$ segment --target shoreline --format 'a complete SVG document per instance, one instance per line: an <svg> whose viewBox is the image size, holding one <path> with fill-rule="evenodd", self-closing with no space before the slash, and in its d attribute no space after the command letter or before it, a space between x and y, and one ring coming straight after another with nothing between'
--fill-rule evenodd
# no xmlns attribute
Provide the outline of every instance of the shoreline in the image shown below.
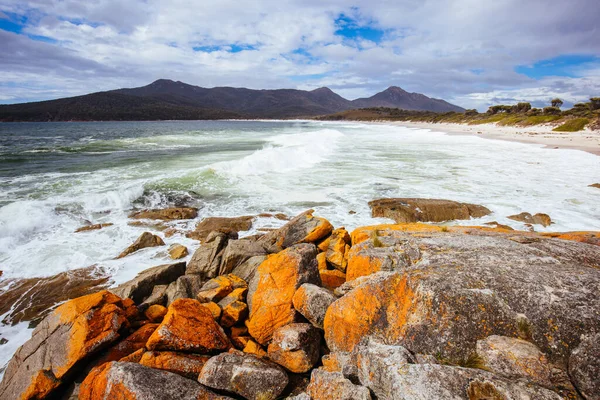
<svg viewBox="0 0 600 400"><path fill-rule="evenodd" d="M469 125L465 124L436 123L392 121L380 121L379 123L414 128L429 129L433 131L440 131L452 135L470 135L489 139L510 141L523 143L544 145L545 148L558 149L568 149L584 151L600 157L600 132L595 132L587 129L577 132L552 132L554 126L548 125L539 125L527 127L501 126L494 124Z"/></svg>

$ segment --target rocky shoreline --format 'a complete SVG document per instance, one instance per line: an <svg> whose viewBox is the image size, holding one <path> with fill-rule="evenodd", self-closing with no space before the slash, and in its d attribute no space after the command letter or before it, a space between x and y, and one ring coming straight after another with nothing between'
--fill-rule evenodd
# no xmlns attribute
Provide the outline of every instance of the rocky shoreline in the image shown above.
<svg viewBox="0 0 600 400"><path fill-rule="evenodd" d="M199 399L240 398L261 400L282 398L313 399L600 399L600 234L596 232L543 233L515 231L507 227L438 226L420 222L467 219L488 214L486 207L443 200L407 199L381 199L370 204L374 215L395 219L396 224L361 227L349 232L308 211L289 220L282 228L240 239L237 232L247 230L252 217L204 219L187 236L202 242L188 262L180 261L148 269L130 281L113 288L98 271L79 272L72 291L68 289L69 275L19 284L2 306L16 310L10 318L37 323L31 339L20 347L9 363L0 386L0 399ZM132 219L172 220L194 218L194 209L180 208L131 214ZM162 237L148 231L117 257L123 257L144 247L166 245ZM549 215L523 213L513 217L530 224L551 225ZM35 287L51 294L47 298L33 297L37 307L33 311L22 298ZM189 249L172 242L168 252L173 260L184 258ZM60 284L65 290L48 290ZM163 231L165 240L174 232ZM99 224L88 229L104 229Z"/></svg>

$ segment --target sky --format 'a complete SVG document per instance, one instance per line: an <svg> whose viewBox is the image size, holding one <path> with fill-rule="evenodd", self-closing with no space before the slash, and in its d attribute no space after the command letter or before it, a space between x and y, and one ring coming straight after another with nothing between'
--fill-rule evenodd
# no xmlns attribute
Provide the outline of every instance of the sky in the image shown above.
<svg viewBox="0 0 600 400"><path fill-rule="evenodd" d="M566 107L600 94L600 0L332 0L255 0L251 1L211 0L0 0L0 103L14 103L52 99L126 87L144 86L162 77L204 87L229 86L259 89L292 88L311 90L325 85L348 99L367 97L392 86L446 100L463 107L484 110L490 105L529 101L535 106L547 105L552 97L563 98Z"/></svg>

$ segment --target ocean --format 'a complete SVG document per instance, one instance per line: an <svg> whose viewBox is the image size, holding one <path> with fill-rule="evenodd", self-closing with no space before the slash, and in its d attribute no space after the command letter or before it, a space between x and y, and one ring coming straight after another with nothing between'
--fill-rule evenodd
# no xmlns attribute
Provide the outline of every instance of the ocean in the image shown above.
<svg viewBox="0 0 600 400"><path fill-rule="evenodd" d="M135 208L157 208L183 205L199 207L199 217L254 215L262 213L283 213L292 216L311 208L334 224L348 229L391 221L370 216L368 201L386 197L419 197L448 199L482 204L494 212L490 216L470 221L454 221L449 224L478 225L492 220L523 230L523 224L505 218L524 211L549 213L555 223L548 228L536 227L538 231L600 230L600 190L587 186L600 180L600 157L580 151L542 148L543 146L452 135L423 129L411 129L397 125L300 121L170 121L162 122L0 123L0 268L4 279L48 276L68 270L95 265L108 269L115 284L130 279L143 269L170 261L162 248L145 249L123 259L112 259L148 228L129 225L127 215ZM14 326L0 325L0 337L9 341L0 347L0 368L30 335L26 322ZM254 234L258 229L280 227L284 222L274 218L258 217L252 230L242 234ZM111 227L84 233L73 232L87 223L114 223ZM164 241L185 244L192 252L199 244L178 234ZM190 228L198 221L173 223L183 229Z"/></svg>

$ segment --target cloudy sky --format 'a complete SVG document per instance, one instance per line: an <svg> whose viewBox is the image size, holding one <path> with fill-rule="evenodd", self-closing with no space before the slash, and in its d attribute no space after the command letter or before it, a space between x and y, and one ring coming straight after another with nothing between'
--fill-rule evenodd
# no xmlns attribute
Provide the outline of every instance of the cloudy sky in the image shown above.
<svg viewBox="0 0 600 400"><path fill-rule="evenodd" d="M392 85L450 101L463 107L485 109L491 104L530 101L539 106L558 95L568 105L600 94L600 0L353 0L254 0L250 1L212 0L0 0L0 104L50 99L124 87L142 86L162 77L205 87L222 86L311 89L326 86L349 99L371 95Z"/></svg>

